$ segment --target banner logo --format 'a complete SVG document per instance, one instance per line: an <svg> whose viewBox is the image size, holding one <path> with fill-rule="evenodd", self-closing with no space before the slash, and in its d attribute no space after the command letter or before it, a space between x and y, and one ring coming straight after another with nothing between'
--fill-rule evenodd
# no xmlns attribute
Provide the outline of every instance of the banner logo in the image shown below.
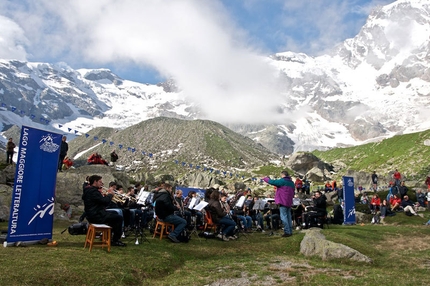
<svg viewBox="0 0 430 286"><path fill-rule="evenodd" d="M49 134L45 136L42 136L42 138L39 142L40 144L43 140L43 144L40 147L40 149L44 151L49 153L53 153L57 151L59 148L59 144L54 143L54 138L53 140L52 134Z"/></svg>
<svg viewBox="0 0 430 286"><path fill-rule="evenodd" d="M38 205L34 208L33 209L38 212L31 218L31 219L28 223L29 226L37 216L42 219L45 215L48 210L49 210L49 215L53 215L54 211L54 199L53 197L50 199L48 199L48 203L46 203L43 205L42 206Z"/></svg>

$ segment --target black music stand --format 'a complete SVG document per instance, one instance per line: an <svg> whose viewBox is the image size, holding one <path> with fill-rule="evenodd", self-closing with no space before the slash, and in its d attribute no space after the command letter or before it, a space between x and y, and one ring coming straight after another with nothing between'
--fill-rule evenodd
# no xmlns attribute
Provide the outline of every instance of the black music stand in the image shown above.
<svg viewBox="0 0 430 286"><path fill-rule="evenodd" d="M269 206L270 223L271 230L269 234L268 235L268 236L272 236L281 235L278 233L274 232L273 219L273 214L272 210L273 208L271 203Z"/></svg>
<svg viewBox="0 0 430 286"><path fill-rule="evenodd" d="M190 234L190 236L194 233L198 238L200 242L200 237L198 233L197 226L197 215L195 214L193 215L191 211L191 222L193 226L193 228Z"/></svg>
<svg viewBox="0 0 430 286"><path fill-rule="evenodd" d="M134 239L135 241L135 245L139 245L139 237L141 241L145 242L145 241L149 243L149 241L146 237L145 233L144 232L144 228L142 225L141 216L136 213L135 212L135 217L137 214L138 220L135 219L135 223L133 227L132 228L134 234L134 238L132 240Z"/></svg>

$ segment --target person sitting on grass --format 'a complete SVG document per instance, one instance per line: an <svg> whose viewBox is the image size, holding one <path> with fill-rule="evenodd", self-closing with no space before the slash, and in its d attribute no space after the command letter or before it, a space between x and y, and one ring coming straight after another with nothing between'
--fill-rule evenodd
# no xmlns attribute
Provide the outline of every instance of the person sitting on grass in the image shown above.
<svg viewBox="0 0 430 286"><path fill-rule="evenodd" d="M381 202L379 196L376 194L375 193L372 197L371 202L369 206L372 214L376 214L377 211L379 211Z"/></svg>
<svg viewBox="0 0 430 286"><path fill-rule="evenodd" d="M415 216L419 215L416 213L414 205L415 205L409 198L407 195L405 195L401 203L401 207L402 207L406 215L409 211L409 213Z"/></svg>
<svg viewBox="0 0 430 286"><path fill-rule="evenodd" d="M397 196L399 195L392 195L390 199L391 211L397 211L401 210L401 199Z"/></svg>

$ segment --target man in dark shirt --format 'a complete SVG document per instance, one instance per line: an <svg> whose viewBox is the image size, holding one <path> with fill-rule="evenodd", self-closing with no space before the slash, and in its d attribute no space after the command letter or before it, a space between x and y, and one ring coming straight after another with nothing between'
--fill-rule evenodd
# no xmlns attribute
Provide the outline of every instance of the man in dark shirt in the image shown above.
<svg viewBox="0 0 430 286"><path fill-rule="evenodd" d="M66 142L67 138L66 136L63 136L60 148L59 160L58 165L58 171L61 172L62 172L62 167L63 161L65 158L67 154L68 150L68 143Z"/></svg>
<svg viewBox="0 0 430 286"><path fill-rule="evenodd" d="M115 212L107 212L106 207L111 203L114 192L110 189L108 189L108 193L105 197L101 192L103 185L102 177L97 175L89 176L89 186L85 188L83 194L82 198L84 202L87 219L90 223L102 224L106 224L112 227L113 234L112 241L112 246L127 246L119 240L122 233L122 229L123 217Z"/></svg>

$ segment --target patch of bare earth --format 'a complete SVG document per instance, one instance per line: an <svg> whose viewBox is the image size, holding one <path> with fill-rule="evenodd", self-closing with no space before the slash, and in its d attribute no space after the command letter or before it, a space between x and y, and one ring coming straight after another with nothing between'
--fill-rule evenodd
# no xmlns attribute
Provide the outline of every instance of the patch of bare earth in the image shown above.
<svg viewBox="0 0 430 286"><path fill-rule="evenodd" d="M254 273L250 273L245 270L241 273L241 277L228 279L223 278L206 285L211 286L222 286L227 285L231 286L248 285L272 285L289 283L287 285L293 285L302 284L311 280L312 276L321 274L341 276L346 279L354 279L362 274L357 271L349 271L331 268L316 268L306 263L298 263L290 261L283 257L276 257L270 259L277 262L267 265L267 262L255 262L255 264L259 264L262 271L272 273L263 277L259 276Z"/></svg>

